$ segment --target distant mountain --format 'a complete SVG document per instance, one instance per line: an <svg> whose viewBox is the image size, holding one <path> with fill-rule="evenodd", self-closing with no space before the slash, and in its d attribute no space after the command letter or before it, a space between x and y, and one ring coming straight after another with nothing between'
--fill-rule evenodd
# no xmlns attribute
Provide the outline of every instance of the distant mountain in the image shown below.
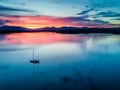
<svg viewBox="0 0 120 90"><path fill-rule="evenodd" d="M120 34L120 28L65 28L67 29L63 28L59 28L62 30L58 30L58 33L68 34L66 33L70 34L74 34L85 33L85 34L92 33L102 33L115 34Z"/></svg>
<svg viewBox="0 0 120 90"><path fill-rule="evenodd" d="M15 26L4 26L0 27L0 32L19 32L28 31L28 29L26 28Z"/></svg>
<svg viewBox="0 0 120 90"><path fill-rule="evenodd" d="M67 34L72 34L87 33L107 33L120 34L120 28L91 28L85 27L81 28L73 27L64 27L66 26L58 28L54 27L49 27L34 29L30 29L22 27L12 26L3 26L1 27L0 28L0 33L14 33L18 32L16 33L20 32L18 33L23 32L53 32Z"/></svg>
<svg viewBox="0 0 120 90"><path fill-rule="evenodd" d="M120 34L120 28L92 28L84 27L80 28L76 27L67 27L65 26L63 27L58 28L54 27L48 27L36 29L35 28L34 33L35 31L40 32L53 32L65 34L73 34L86 33L86 34L89 33L107 33Z"/></svg>

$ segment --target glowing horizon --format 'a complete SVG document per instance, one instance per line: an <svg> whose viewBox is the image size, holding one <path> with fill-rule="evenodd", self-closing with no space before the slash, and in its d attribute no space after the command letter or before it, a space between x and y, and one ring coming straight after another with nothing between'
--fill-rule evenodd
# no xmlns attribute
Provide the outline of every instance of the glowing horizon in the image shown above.
<svg viewBox="0 0 120 90"><path fill-rule="evenodd" d="M106 27L104 28L111 27L120 27L120 13L118 12L120 9L120 1L118 0L99 0L101 1L95 0L52 0L54 1L46 0L17 0L15 1L11 0L7 0L7 2L4 0L0 0L0 26L8 25L9 26L19 26L33 29L37 28L50 27L60 27L64 26L79 27L90 27L88 28L95 27Z"/></svg>
<svg viewBox="0 0 120 90"><path fill-rule="evenodd" d="M65 26L70 27L87 27L92 28L96 27L105 28L119 27L119 25L105 24L93 23L95 22L90 23L89 21L83 22L85 21L80 20L79 21L79 17L61 17L45 16L2 16L2 18L0 19L4 20L5 24L4 22L4 25L13 26L17 26L33 29L39 28L50 27L55 27L57 28ZM76 20L77 18L78 20Z"/></svg>

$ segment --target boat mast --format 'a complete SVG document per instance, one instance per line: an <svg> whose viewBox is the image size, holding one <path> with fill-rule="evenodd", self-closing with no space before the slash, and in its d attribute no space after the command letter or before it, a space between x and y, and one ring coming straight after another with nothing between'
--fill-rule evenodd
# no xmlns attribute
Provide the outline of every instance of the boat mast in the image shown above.
<svg viewBox="0 0 120 90"><path fill-rule="evenodd" d="M33 61L34 59L34 49L33 51Z"/></svg>

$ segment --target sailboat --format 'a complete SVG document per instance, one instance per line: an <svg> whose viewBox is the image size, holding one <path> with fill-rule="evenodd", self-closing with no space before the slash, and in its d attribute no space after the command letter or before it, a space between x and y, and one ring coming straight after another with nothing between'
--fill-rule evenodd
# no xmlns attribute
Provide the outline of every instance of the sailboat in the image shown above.
<svg viewBox="0 0 120 90"><path fill-rule="evenodd" d="M30 63L36 64L40 63L39 57L38 59L34 59L34 50L33 51L33 59L29 61L31 62Z"/></svg>

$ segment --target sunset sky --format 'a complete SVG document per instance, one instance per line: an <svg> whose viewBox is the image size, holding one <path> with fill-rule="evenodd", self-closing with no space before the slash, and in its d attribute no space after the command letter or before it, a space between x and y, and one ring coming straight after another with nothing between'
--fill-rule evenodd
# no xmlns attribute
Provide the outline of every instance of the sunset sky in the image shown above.
<svg viewBox="0 0 120 90"><path fill-rule="evenodd" d="M18 26L30 28L34 28L53 27L51 26L58 27L66 26L81 27L119 27L120 25L120 0L0 0L0 27L5 25L14 26Z"/></svg>

